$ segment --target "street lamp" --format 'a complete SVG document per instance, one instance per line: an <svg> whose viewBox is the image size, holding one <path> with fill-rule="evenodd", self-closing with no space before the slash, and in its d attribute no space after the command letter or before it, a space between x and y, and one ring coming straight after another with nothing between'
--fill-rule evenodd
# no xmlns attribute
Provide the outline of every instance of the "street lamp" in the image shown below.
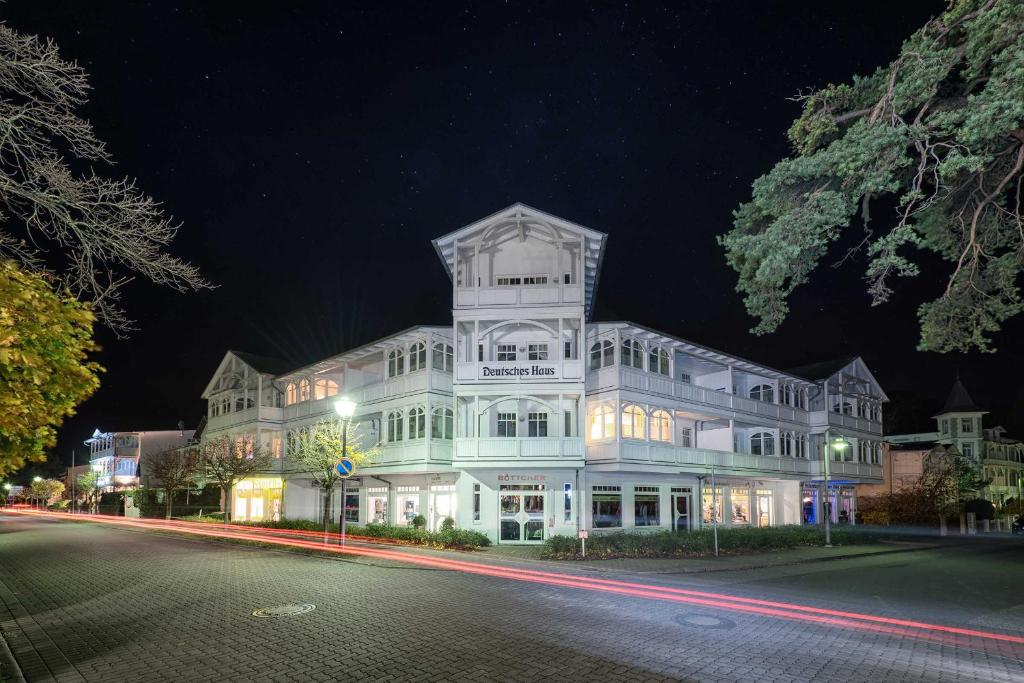
<svg viewBox="0 0 1024 683"><path fill-rule="evenodd" d="M342 421L342 450L341 457L344 458L347 454L347 438L348 426L357 406L356 401L343 397L334 402L334 407L335 411ZM347 478L343 476L341 490L341 517L339 526L340 536L340 544L345 545L346 523L346 484Z"/></svg>
<svg viewBox="0 0 1024 683"><path fill-rule="evenodd" d="M825 519L825 547L832 547L831 542L831 496L829 490L829 475L830 449L834 449L841 452L851 445L846 441L840 437L833 441L830 436L829 432L826 432L824 459L824 499L822 506Z"/></svg>

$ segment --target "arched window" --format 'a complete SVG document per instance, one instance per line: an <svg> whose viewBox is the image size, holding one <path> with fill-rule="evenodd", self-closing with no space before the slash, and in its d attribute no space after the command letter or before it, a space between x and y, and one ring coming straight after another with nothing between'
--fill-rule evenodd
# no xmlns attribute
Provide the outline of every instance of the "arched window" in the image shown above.
<svg viewBox="0 0 1024 683"><path fill-rule="evenodd" d="M621 352L621 364L625 366L643 369L643 355L644 351L643 346L639 341L627 338L622 341Z"/></svg>
<svg viewBox="0 0 1024 683"><path fill-rule="evenodd" d="M750 388L748 396L752 399L767 402L774 402L774 392L772 386L765 384L760 384Z"/></svg>
<svg viewBox="0 0 1024 683"><path fill-rule="evenodd" d="M793 400L793 388L789 385L782 385L780 388L780 400L783 404L792 406L794 405Z"/></svg>
<svg viewBox="0 0 1024 683"><path fill-rule="evenodd" d="M289 383L286 385L285 396L285 405L292 405L298 401L297 387L295 383Z"/></svg>
<svg viewBox="0 0 1024 683"><path fill-rule="evenodd" d="M668 443L672 443L672 419L669 413L664 410L656 410L651 413L650 420L651 440Z"/></svg>
<svg viewBox="0 0 1024 683"><path fill-rule="evenodd" d="M453 411L449 408L438 407L432 411L431 432L432 438L449 440L453 439Z"/></svg>
<svg viewBox="0 0 1024 683"><path fill-rule="evenodd" d="M404 422L402 413L399 411L393 411L387 415L387 442L396 442L404 439Z"/></svg>
<svg viewBox="0 0 1024 683"><path fill-rule="evenodd" d="M310 398L310 384L308 379L303 379L299 382L298 401L308 401Z"/></svg>
<svg viewBox="0 0 1024 683"><path fill-rule="evenodd" d="M219 415L219 405L214 401L209 402L209 413L210 417L215 417Z"/></svg>
<svg viewBox="0 0 1024 683"><path fill-rule="evenodd" d="M671 375L669 362L670 358L668 351L659 347L652 347L649 352L649 371L667 376Z"/></svg>
<svg viewBox="0 0 1024 683"><path fill-rule="evenodd" d="M420 439L425 437L426 424L425 423L425 413L423 408L415 407L408 411L408 439Z"/></svg>
<svg viewBox="0 0 1024 683"><path fill-rule="evenodd" d="M453 346L443 343L436 343L433 347L433 356L432 361L434 369L446 372L452 372L453 368Z"/></svg>
<svg viewBox="0 0 1024 683"><path fill-rule="evenodd" d="M394 349L388 353L388 377L395 377L404 373L404 351L401 349Z"/></svg>
<svg viewBox="0 0 1024 683"><path fill-rule="evenodd" d="M635 405L627 405L622 409L621 426L621 432L622 438L641 439L646 439L645 421L646 415L643 409Z"/></svg>
<svg viewBox="0 0 1024 683"><path fill-rule="evenodd" d="M426 368L426 348L424 342L416 342L409 347L409 356L408 360L409 372L414 372Z"/></svg>
<svg viewBox="0 0 1024 683"><path fill-rule="evenodd" d="M338 394L338 384L333 380L325 378L319 378L314 381L314 396L316 400L327 398Z"/></svg>
<svg viewBox="0 0 1024 683"><path fill-rule="evenodd" d="M774 437L772 433L766 432L758 432L751 435L750 442L751 453L755 455L761 455L770 456L775 454Z"/></svg>
<svg viewBox="0 0 1024 683"><path fill-rule="evenodd" d="M799 433L795 435L795 449L794 453L795 457L803 458L807 458L807 449L808 439L807 435Z"/></svg>
<svg viewBox="0 0 1024 683"><path fill-rule="evenodd" d="M780 432L780 455L791 457L794 455L794 435L790 432Z"/></svg>
<svg viewBox="0 0 1024 683"><path fill-rule="evenodd" d="M613 348L613 341L606 339L594 343L590 348L590 369L595 370L604 367L610 366L614 363Z"/></svg>
<svg viewBox="0 0 1024 683"><path fill-rule="evenodd" d="M230 399L226 397L221 399L221 414L228 414L231 410L231 406Z"/></svg>
<svg viewBox="0 0 1024 683"><path fill-rule="evenodd" d="M807 409L807 393L805 389L801 389L796 393L797 402L796 407L805 410Z"/></svg>
<svg viewBox="0 0 1024 683"><path fill-rule="evenodd" d="M611 406L604 404L596 407L591 413L589 417L589 438L592 440L598 440L614 438L615 434L615 416L614 411Z"/></svg>

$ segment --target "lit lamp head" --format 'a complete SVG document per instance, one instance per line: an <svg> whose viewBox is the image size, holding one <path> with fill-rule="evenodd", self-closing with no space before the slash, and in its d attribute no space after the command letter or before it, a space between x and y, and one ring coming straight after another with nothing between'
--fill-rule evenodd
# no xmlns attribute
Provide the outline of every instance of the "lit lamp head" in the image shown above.
<svg viewBox="0 0 1024 683"><path fill-rule="evenodd" d="M3 487L6 491L10 491L12 489L12 485L9 483L5 483L3 486Z"/></svg>
<svg viewBox="0 0 1024 683"><path fill-rule="evenodd" d="M33 482L37 482L42 481L43 477L37 475L33 477Z"/></svg>
<svg viewBox="0 0 1024 683"><path fill-rule="evenodd" d="M346 420L352 417L356 408L356 402L346 398L341 398L334 402L334 409L338 416Z"/></svg>
<svg viewBox="0 0 1024 683"><path fill-rule="evenodd" d="M840 438L833 441L831 445L833 449L841 452L850 446L850 442Z"/></svg>

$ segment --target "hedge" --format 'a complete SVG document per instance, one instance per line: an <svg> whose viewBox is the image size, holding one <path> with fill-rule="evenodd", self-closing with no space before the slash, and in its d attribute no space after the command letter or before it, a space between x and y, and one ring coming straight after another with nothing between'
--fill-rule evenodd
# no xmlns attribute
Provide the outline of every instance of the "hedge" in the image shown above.
<svg viewBox="0 0 1024 683"><path fill-rule="evenodd" d="M705 529L688 532L659 531L653 532L625 532L591 533L586 543L586 557L592 559L682 557L700 557L714 554L714 540L713 529ZM720 553L736 554L824 545L824 531L818 527L795 525L766 528L719 528L718 535ZM544 556L553 559L579 559L581 550L580 540L576 537L559 535L548 538L544 545ZM885 535L872 531L860 531L850 527L832 528L832 543L838 545L878 543Z"/></svg>

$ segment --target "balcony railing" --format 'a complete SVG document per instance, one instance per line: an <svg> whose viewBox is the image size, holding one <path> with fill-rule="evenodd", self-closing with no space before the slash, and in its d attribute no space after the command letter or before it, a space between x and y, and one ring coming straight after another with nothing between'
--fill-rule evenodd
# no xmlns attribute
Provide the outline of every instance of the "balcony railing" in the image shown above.
<svg viewBox="0 0 1024 683"><path fill-rule="evenodd" d="M364 467L381 467L422 463L432 463L450 465L452 461L452 444L451 440L431 439L421 439L417 440L384 444L376 458Z"/></svg>
<svg viewBox="0 0 1024 683"><path fill-rule="evenodd" d="M454 304L457 308L487 306L540 305L547 304L581 304L583 295L583 288L579 285L562 285L557 283L548 286L538 285L498 287L456 288Z"/></svg>
<svg viewBox="0 0 1024 683"><path fill-rule="evenodd" d="M882 480L883 475L881 464L876 464L848 461L830 461L829 466L829 471L830 479L839 479L844 477L867 478ZM817 477L824 477L824 470L822 461L813 461L814 469L813 474Z"/></svg>
<svg viewBox="0 0 1024 683"><path fill-rule="evenodd" d="M822 413L827 412L827 423L831 426L843 427L880 436L882 433L882 426L880 422L873 421L863 418L830 411L817 411L811 414L815 424L821 424L825 422L825 418Z"/></svg>
<svg viewBox="0 0 1024 683"><path fill-rule="evenodd" d="M438 370L424 370L383 380L344 391L344 395L356 401L360 406L410 393L422 392L430 390L448 392L452 391L452 374ZM333 414L333 403L338 400L338 395L326 398L297 403L284 408L284 419L289 420L297 418Z"/></svg>
<svg viewBox="0 0 1024 683"><path fill-rule="evenodd" d="M584 455L583 439L579 437L535 437L519 438L486 437L482 438L459 438L455 440L455 451L453 462L458 463L515 460L543 460L582 459Z"/></svg>
<svg viewBox="0 0 1024 683"><path fill-rule="evenodd" d="M281 422L283 413L283 408L263 407L254 407L210 417L207 424L206 430L212 432L240 425L258 421Z"/></svg>

